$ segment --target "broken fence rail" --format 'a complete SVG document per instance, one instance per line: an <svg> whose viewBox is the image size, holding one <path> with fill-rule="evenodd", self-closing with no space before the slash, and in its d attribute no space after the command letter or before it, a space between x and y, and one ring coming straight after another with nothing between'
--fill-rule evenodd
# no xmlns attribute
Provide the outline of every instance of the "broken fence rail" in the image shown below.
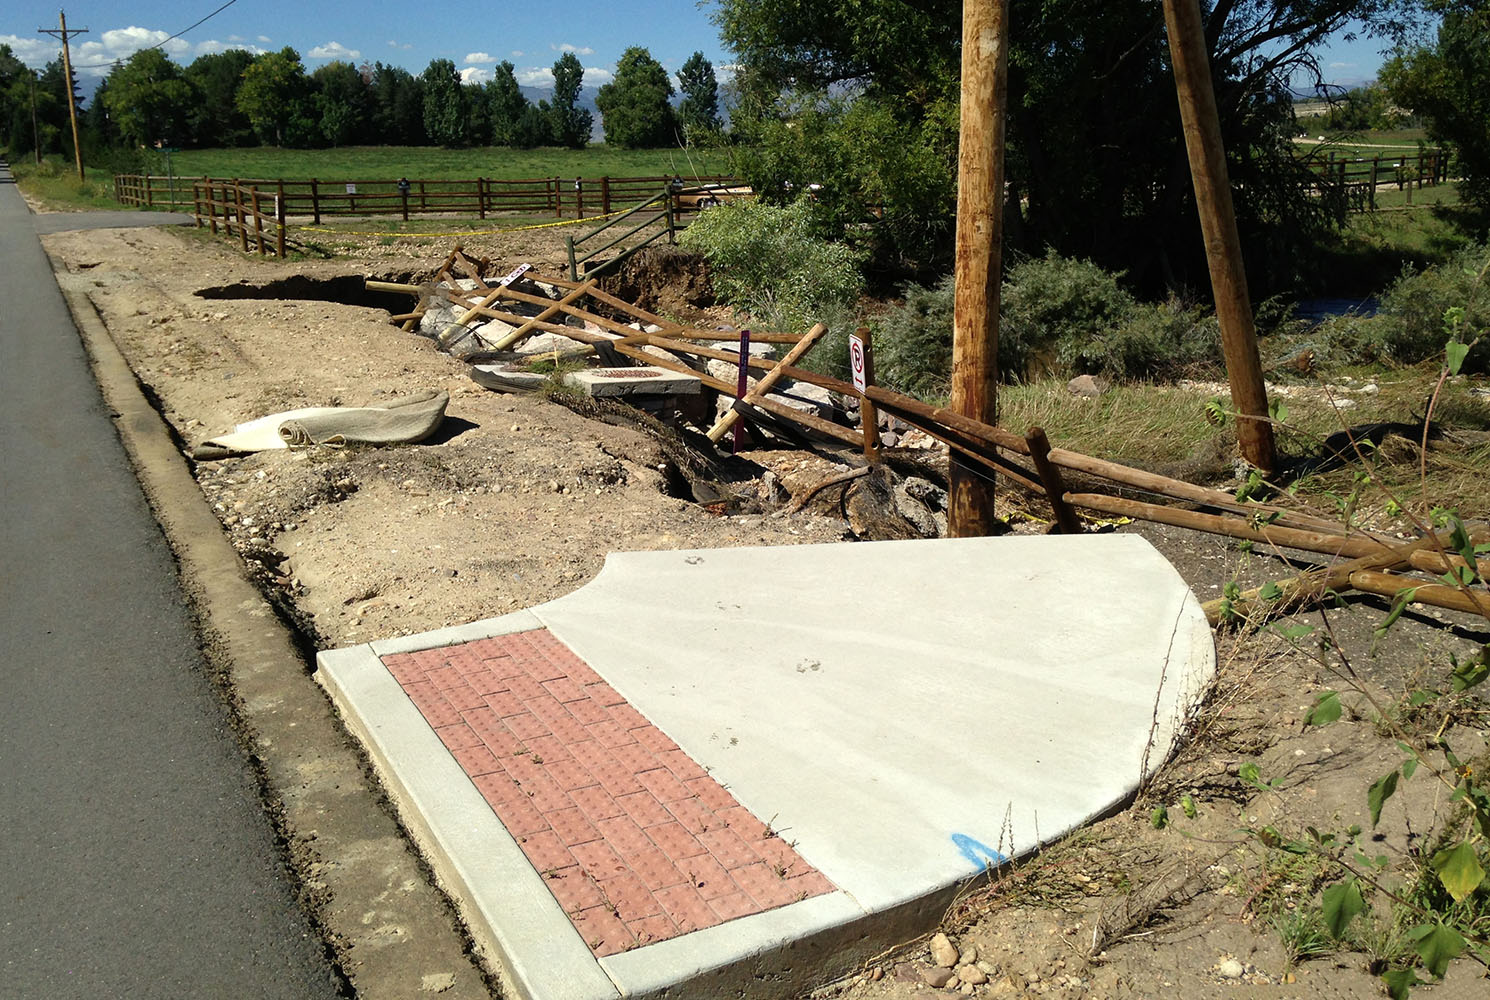
<svg viewBox="0 0 1490 1000"><path fill-rule="evenodd" d="M704 346L710 342L738 342L738 333L702 330L670 321L606 293L591 281L579 282L528 273L528 277L564 290L558 301L509 288L481 285L469 292L446 292L444 296L475 313L523 326L523 336L543 329L586 343L570 357L609 349L643 364L691 375L735 402L733 411L745 419L764 413L840 443L864 450L874 462L878 449L865 446L865 432L787 406L760 390L767 379L789 378L860 400L861 414L880 409L946 444L951 452L1044 499L1055 513L1056 531L1080 531L1076 509L1167 524L1286 549L1351 560L1332 569L1313 570L1279 587L1288 600L1268 606L1278 611L1306 599L1349 588L1490 616L1490 592L1467 587L1456 588L1390 572L1397 568L1439 574L1464 561L1447 550L1442 537L1405 540L1255 500L1049 445L1042 428L1032 427L1022 436L1002 427L986 424L868 382L862 392L847 382L782 361ZM742 394L735 381L716 378L681 360L682 356L742 365L760 380ZM777 333L752 334L752 340L796 345L817 340L822 332L816 327L806 336ZM543 321L496 308L503 299L545 308ZM630 317L629 325L585 307L588 298ZM1256 591L1231 607L1232 615L1261 607ZM452 280L461 253L457 248L440 270L439 278ZM557 321L561 314L609 332L601 335ZM1219 601L1205 606L1213 624L1226 616ZM1074 491L1065 483L1069 473L1083 477L1083 489ZM1490 578L1490 562L1481 559L1476 568L1481 580ZM1490 537L1490 529L1478 528L1472 536L1477 542Z"/></svg>

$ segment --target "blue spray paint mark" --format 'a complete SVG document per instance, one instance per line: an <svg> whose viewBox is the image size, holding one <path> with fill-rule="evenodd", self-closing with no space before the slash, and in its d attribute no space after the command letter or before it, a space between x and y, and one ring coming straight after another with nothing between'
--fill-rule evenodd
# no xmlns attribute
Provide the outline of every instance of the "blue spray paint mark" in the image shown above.
<svg viewBox="0 0 1490 1000"><path fill-rule="evenodd" d="M977 872L999 867L1008 860L1006 856L975 839L960 833L955 833L950 836L953 843L964 857L971 862Z"/></svg>

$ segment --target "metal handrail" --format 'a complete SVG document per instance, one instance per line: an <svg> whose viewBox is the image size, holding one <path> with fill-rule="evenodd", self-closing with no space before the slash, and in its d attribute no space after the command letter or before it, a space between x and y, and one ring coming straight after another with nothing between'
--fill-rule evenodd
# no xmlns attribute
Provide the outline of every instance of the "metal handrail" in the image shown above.
<svg viewBox="0 0 1490 1000"><path fill-rule="evenodd" d="M583 236L567 238L570 280L577 281L579 265L614 247L631 236L660 220L665 220L665 228L632 247L616 258L601 266L612 266L665 235L672 241L675 233L671 190L665 190L610 220ZM582 255L576 256L576 247L618 225L628 218L658 203L663 202L663 211L639 223L609 242Z"/></svg>

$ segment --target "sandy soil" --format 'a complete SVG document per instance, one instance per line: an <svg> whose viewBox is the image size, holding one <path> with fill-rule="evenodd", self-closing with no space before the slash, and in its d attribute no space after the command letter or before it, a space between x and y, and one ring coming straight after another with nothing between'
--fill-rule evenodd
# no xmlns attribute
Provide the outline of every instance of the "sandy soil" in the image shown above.
<svg viewBox="0 0 1490 1000"><path fill-rule="evenodd" d="M170 230L116 230L48 236L47 245L87 294L186 448L248 419L300 406L365 404L427 388L450 392L447 426L434 440L415 447L274 452L196 465L201 489L266 590L312 644L333 647L497 615L566 594L597 573L608 550L836 542L854 534L831 502L783 517L768 510L839 469L831 457L781 451L752 456L773 475L739 487L760 497L762 512L727 516L667 493L666 455L648 433L587 420L542 398L496 394L472 384L463 365L389 323L383 310L321 301L201 298L198 289L287 278L426 275L447 252L448 244L367 242L342 259L289 264L242 257L231 247ZM1302 718L1320 688L1335 685L1341 653L1292 648L1274 635L1221 635L1221 678L1176 759L1133 805L971 893L947 916L946 930L983 967L960 991L985 996L1206 997L1256 993L1292 997L1371 997L1383 995L1368 953L1336 952L1296 962L1286 946L1329 872L1327 865L1268 849L1246 831L1272 826L1286 838L1368 822L1365 789L1400 759L1389 728L1360 696L1347 696L1347 717L1328 729L1304 728ZM1408 692L1446 683L1448 650L1470 651L1486 640L1484 625L1435 614L1408 615L1373 659L1366 648L1383 606L1366 600L1331 618L1341 647L1388 716L1417 731L1445 730L1464 757L1485 753L1485 706L1442 699L1408 709ZM1265 555L1244 556L1219 539L1176 530L1146 531L1206 600L1233 576L1250 582L1289 574L1287 567ZM1398 794L1415 809L1409 826L1399 801L1389 805L1370 851L1401 859L1425 847L1450 809L1443 788L1423 774ZM924 944L893 953L825 992L856 998L940 997ZM465 241L502 268L525 261L558 274L560 243L543 232ZM1462 959L1429 995L1484 996L1483 968ZM1402 949L1384 926L1363 943L1388 958ZM1263 791L1242 780L1248 762L1275 786ZM1170 824L1156 830L1150 813L1167 805Z"/></svg>

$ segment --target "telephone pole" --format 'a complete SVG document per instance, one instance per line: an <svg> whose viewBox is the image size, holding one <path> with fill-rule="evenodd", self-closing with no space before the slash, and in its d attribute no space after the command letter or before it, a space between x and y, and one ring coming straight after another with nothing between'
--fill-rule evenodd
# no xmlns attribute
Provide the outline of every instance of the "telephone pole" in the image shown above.
<svg viewBox="0 0 1490 1000"><path fill-rule="evenodd" d="M39 33L44 33L60 38L62 43L63 65L67 88L67 93L76 164L80 182L84 178L84 169L79 141L79 135L73 77L70 64L69 36L87 33L88 28L68 30L65 19L65 12L59 11L59 29L37 29Z"/></svg>

